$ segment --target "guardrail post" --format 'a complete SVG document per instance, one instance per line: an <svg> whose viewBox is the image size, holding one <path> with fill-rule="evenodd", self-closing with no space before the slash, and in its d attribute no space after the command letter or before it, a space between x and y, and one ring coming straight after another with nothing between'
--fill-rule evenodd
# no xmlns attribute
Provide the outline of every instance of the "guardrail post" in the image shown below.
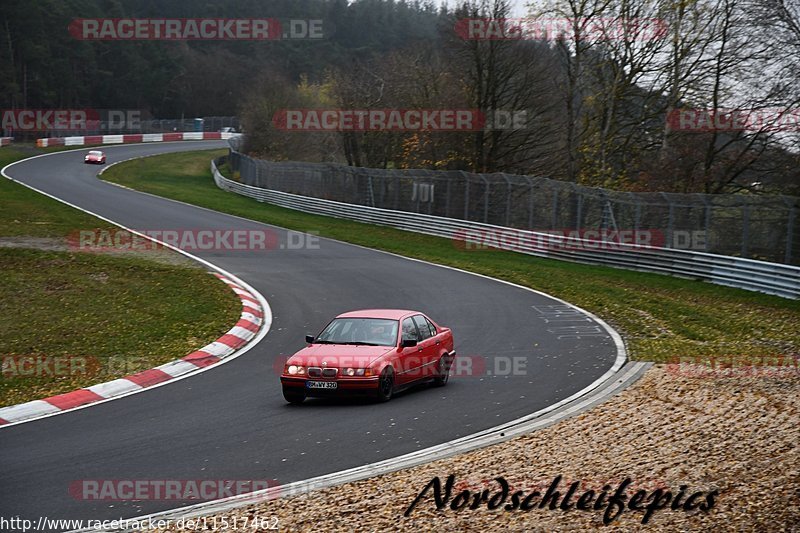
<svg viewBox="0 0 800 533"><path fill-rule="evenodd" d="M667 227L665 247L668 248L672 248L673 242L673 235L674 213L674 205L673 203L666 194L662 192L661 195L665 200L668 204L668 222Z"/></svg>
<svg viewBox="0 0 800 533"><path fill-rule="evenodd" d="M462 176L465 178L466 183L465 188L464 207L464 211L463 220L469 220L468 214L469 210L469 203L470 185L470 181L465 172L461 171Z"/></svg>
<svg viewBox="0 0 800 533"><path fill-rule="evenodd" d="M445 217L449 218L450 214L450 204L451 184L451 180L448 175L446 178L447 187L446 185L445 204Z"/></svg>
<svg viewBox="0 0 800 533"><path fill-rule="evenodd" d="M712 206L705 194L702 196L703 200L705 204L705 211L704 224L705 236L704 240L705 244L704 250L708 251L710 243L709 242L709 238L711 234L710 229L711 225L712 211Z"/></svg>
<svg viewBox="0 0 800 533"><path fill-rule="evenodd" d="M510 219L511 199L512 193L511 186L511 182L505 173L501 173L501 175L506 182L507 189L506 193L506 200L505 223L506 226L510 226Z"/></svg>
<svg viewBox="0 0 800 533"><path fill-rule="evenodd" d="M374 191L373 177L368 174L367 179L368 196L366 205L374 207L375 206Z"/></svg>
<svg viewBox="0 0 800 533"><path fill-rule="evenodd" d="M628 195L629 194L632 200L632 204L634 205L634 231L638 232L640 228L641 216L641 204L633 193L629 191Z"/></svg>
<svg viewBox="0 0 800 533"><path fill-rule="evenodd" d="M534 202L534 182L529 177L525 176L526 180L528 180L529 186L529 195L528 218L528 229L533 229L533 224Z"/></svg>
<svg viewBox="0 0 800 533"><path fill-rule="evenodd" d="M792 254L793 236L794 226L796 215L796 209L794 205L792 205L789 212L788 219L786 240L785 255L785 263L791 264Z"/></svg>
<svg viewBox="0 0 800 533"><path fill-rule="evenodd" d="M432 170L426 169L423 172L426 178L430 180L427 185L429 189L429 196L427 213L430 215L432 214L435 203L435 195L436 175Z"/></svg>
<svg viewBox="0 0 800 533"><path fill-rule="evenodd" d="M490 185L487 179L481 174L479 175L484 183L484 218L483 222L488 224L489 197L490 195Z"/></svg>
<svg viewBox="0 0 800 533"><path fill-rule="evenodd" d="M557 221L558 199L558 189L554 187L553 191L552 208L551 225L551 229L556 229L557 225Z"/></svg>
<svg viewBox="0 0 800 533"><path fill-rule="evenodd" d="M746 201L742 209L743 220L742 221L742 239L741 256L744 258L748 257L749 253L749 248L750 204Z"/></svg>

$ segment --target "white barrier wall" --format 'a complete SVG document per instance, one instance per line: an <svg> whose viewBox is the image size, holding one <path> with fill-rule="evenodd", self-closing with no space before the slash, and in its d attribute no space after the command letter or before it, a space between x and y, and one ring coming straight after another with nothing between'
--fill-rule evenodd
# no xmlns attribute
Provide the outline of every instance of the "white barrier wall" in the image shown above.
<svg viewBox="0 0 800 533"><path fill-rule="evenodd" d="M72 146L133 143L154 142L166 142L192 140L226 140L239 135L238 133L224 132L171 132L173 133L147 134L104 135L63 137L59 138L43 138L37 139L36 143L38 147L59 146Z"/></svg>

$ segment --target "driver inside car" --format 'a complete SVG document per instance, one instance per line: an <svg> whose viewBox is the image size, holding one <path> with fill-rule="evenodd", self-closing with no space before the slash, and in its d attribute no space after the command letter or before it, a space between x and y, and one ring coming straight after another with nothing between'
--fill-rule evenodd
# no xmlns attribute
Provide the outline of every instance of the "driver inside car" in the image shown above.
<svg viewBox="0 0 800 533"><path fill-rule="evenodd" d="M370 341L375 343L382 344L387 344L392 342L391 333L386 326L372 326L370 334Z"/></svg>

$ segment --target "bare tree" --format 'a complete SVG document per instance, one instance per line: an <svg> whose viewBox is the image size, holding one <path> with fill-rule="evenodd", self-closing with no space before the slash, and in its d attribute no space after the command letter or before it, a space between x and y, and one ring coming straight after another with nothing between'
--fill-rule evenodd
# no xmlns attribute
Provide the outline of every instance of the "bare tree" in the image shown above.
<svg viewBox="0 0 800 533"><path fill-rule="evenodd" d="M467 108L468 104L465 91L456 72L451 67L445 54L441 48L420 45L410 47L402 52L393 54L385 61L389 92L391 100L404 107L419 109ZM401 168L459 169L466 167L469 138L467 133L424 131L403 134L402 145L402 152L396 159L397 166Z"/></svg>
<svg viewBox="0 0 800 533"><path fill-rule="evenodd" d="M797 10L778 0L557 0L544 4L534 4L532 12L564 17L571 31L557 40L555 49L563 59L563 75L555 78L563 96L565 152L568 179L615 187L637 187L636 180L652 181L652 173L669 190L716 192L734 190L752 178L777 172L771 161L790 135L776 132L770 124L749 125L747 129L722 131L714 128L700 133L674 130L670 118L675 111L686 107L709 111L711 117L729 116L732 109L746 114L786 108L798 104L798 54L782 61L787 43L794 51L798 38ZM639 21L660 21L664 32L660 35ZM754 38L768 27L780 29L766 39Z"/></svg>
<svg viewBox="0 0 800 533"><path fill-rule="evenodd" d="M583 37L596 42L587 55L586 82L592 89L592 93L584 98L584 121L586 125L580 147L582 166L580 181L596 185L619 187L637 171L640 163L653 149L653 127L663 115L663 98L659 81L662 66L659 61L668 45L660 6L654 2L635 0L619 0L607 5L601 19L595 25L594 35Z"/></svg>
<svg viewBox="0 0 800 533"><path fill-rule="evenodd" d="M546 47L531 41L508 39L450 39L453 66L465 89L469 105L486 113L492 126L474 133L470 169L480 172L511 171L552 171L557 159L557 123L556 94L548 83L556 73L556 65ZM508 19L511 12L509 1L504 0L473 0L462 3L456 11L456 16L471 19L481 19L501 24ZM518 127L498 124L498 116L519 118Z"/></svg>
<svg viewBox="0 0 800 533"><path fill-rule="evenodd" d="M272 160L329 161L340 161L336 147L337 138L334 132L289 131L281 122L281 117L289 110L298 110L323 106L328 108L332 105L327 94L329 88L318 85L310 84L303 78L298 85L291 82L276 72L263 72L254 85L254 90L242 103L240 115L243 128L246 133L244 150L250 154Z"/></svg>
<svg viewBox="0 0 800 533"><path fill-rule="evenodd" d="M748 120L747 127L740 129L721 129L715 126L723 117L744 116L751 119L763 114L771 115L797 103L797 95L790 96L782 76L774 77L784 69L776 62L778 48L768 39L760 39L758 29L748 11L747 0L722 0L717 3L704 6L702 18L712 21L704 26L707 30L701 54L694 63L695 75L683 83L681 104L708 109L715 125L708 133L667 132L665 140L688 135L691 141L698 149L697 164L682 176L684 191L700 190L709 193L727 192L743 188L748 182L760 182L760 178L771 172L771 158L780 148L781 136L770 121ZM662 157L669 154L668 145L666 141L662 147Z"/></svg>

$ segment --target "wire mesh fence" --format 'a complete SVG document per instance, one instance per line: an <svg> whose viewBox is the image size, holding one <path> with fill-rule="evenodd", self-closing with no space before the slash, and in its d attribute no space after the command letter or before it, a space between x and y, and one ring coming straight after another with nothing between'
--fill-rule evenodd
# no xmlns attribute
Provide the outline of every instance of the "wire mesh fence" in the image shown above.
<svg viewBox="0 0 800 533"><path fill-rule="evenodd" d="M623 192L591 187L540 177L503 174L478 174L461 171L371 169L330 163L277 162L255 159L237 152L234 145L228 160L236 181L252 186L341 202L402 211L427 214L527 230L602 239L634 238L638 244L685 249L790 264L800 264L800 198L775 195L724 195Z"/></svg>

